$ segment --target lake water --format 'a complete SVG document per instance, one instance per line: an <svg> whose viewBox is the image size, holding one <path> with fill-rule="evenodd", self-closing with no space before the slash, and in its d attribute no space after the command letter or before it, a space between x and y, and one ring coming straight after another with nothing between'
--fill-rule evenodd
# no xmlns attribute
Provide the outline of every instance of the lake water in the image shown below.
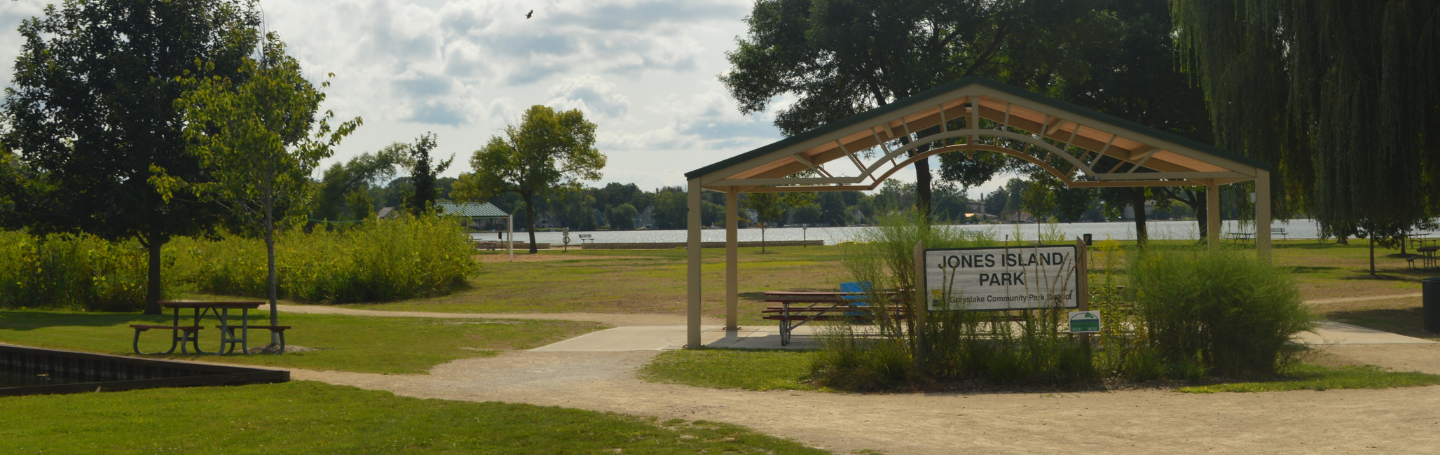
<svg viewBox="0 0 1440 455"><path fill-rule="evenodd" d="M686 230L636 230L632 231L619 231L571 232L571 244L579 244L578 233L591 234L596 243L671 243L686 242ZM764 234L766 240L822 240L828 245L851 240L866 227L825 227L795 228L768 228ZM1108 237L1119 240L1134 240L1134 222L1103 222L1099 223L1059 223L1058 228L1069 238L1076 238L1088 233L1097 241ZM1195 221L1154 221L1146 224L1150 239L1186 239L1199 240L1198 227ZM1015 238L1017 229L1022 240L1034 240L1037 236L1037 224L956 225L960 229L981 231L990 230L998 239ZM1272 228L1284 228L1288 236L1273 235L1275 239L1314 239L1320 237L1317 223L1309 219L1273 223ZM562 232L536 232L536 242L562 245ZM701 240L708 242L721 242L725 240L725 229L704 229ZM739 241L761 241L761 230L756 228L738 230ZM1253 232L1253 225L1242 229L1236 221L1228 220L1223 223L1222 233ZM497 239L496 233L475 233L471 236L476 239ZM528 241L528 234L517 231L515 237L517 241Z"/></svg>

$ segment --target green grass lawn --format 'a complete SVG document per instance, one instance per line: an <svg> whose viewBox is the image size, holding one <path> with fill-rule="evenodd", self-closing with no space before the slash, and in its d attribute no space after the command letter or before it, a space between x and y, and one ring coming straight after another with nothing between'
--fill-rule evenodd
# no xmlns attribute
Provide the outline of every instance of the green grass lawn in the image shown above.
<svg viewBox="0 0 1440 455"><path fill-rule="evenodd" d="M811 362L811 353L802 351L678 350L661 353L642 369L639 375L642 380L715 388L735 388L749 390L831 390L810 385L806 380ZM1376 389L1435 385L1440 384L1440 375L1411 372L1389 372L1373 366L1343 366L1337 367L1302 364L1293 368L1287 379L1261 382L1238 382L1178 388L1177 391L1195 393L1346 389Z"/></svg>
<svg viewBox="0 0 1440 455"><path fill-rule="evenodd" d="M516 262L505 262L502 255L482 253L483 268L480 276L470 279L468 288L447 296L374 304L351 304L344 307L380 310L491 313L597 312L602 313L684 313L686 290L686 254L684 249L648 250L572 250L568 252L546 251L536 255L516 254ZM837 290L844 277L840 246L812 247L771 247L768 254L759 254L759 248L741 248L740 253L740 324L762 324L760 311L765 305L761 292L769 290ZM704 314L714 317L724 317L724 307L724 297L724 249L704 249L703 253L702 284L705 299Z"/></svg>
<svg viewBox="0 0 1440 455"><path fill-rule="evenodd" d="M684 313L686 256L683 249L659 250L596 250L546 251L535 255L517 254L516 262L506 262L501 254L483 253L478 256L484 263L482 274L469 280L468 287L448 296L373 304L352 304L347 307L383 310L492 313L523 312ZM1419 291L1419 279L1440 276L1440 270L1411 269L1398 250L1376 250L1379 278L1368 276L1368 245L1356 240L1349 246L1311 240L1276 241L1274 252L1275 264L1294 267L1303 299L1315 299L1408 293ZM769 248L770 254L760 254L757 248L740 249L739 275L741 324L762 324L759 311L764 307L762 292L773 290L832 290L847 279L842 263L842 246ZM702 283L706 316L723 317L724 250L712 248L703 251ZM1193 245L1193 241L1156 240L1151 243L1158 247ZM1125 249L1133 248L1133 242L1120 242Z"/></svg>
<svg viewBox="0 0 1440 455"><path fill-rule="evenodd" d="M119 453L384 453L599 454L746 453L807 454L824 452L727 424L673 420L664 422L609 413L527 405L413 399L380 392L309 382L224 387L168 388L136 391L0 398L0 436L6 453L114 454Z"/></svg>
<svg viewBox="0 0 1440 455"><path fill-rule="evenodd" d="M286 336L287 345L309 347L317 350L279 355L184 356L179 354L156 357L281 367L377 373L423 373L435 365L462 358L492 356L503 350L533 348L603 328L601 324L588 322L479 319L380 318L331 315L282 314L281 323L295 327ZM168 324L173 321L165 316L148 316L126 313L88 313L8 310L0 312L0 342L21 345L132 356L131 343L134 331L128 324ZM146 352L164 351L169 345L170 332L152 330L141 335L141 349ZM213 319L207 319L200 336L202 348L211 353L219 347L219 335ZM268 332L251 332L252 347L268 344ZM255 318L269 317L262 310Z"/></svg>
<svg viewBox="0 0 1440 455"><path fill-rule="evenodd" d="M1440 383L1440 376L1415 372L1389 372L1373 366L1346 366L1334 367L1303 364L1293 367L1288 379L1258 382L1240 382L1178 388L1179 392L1196 393L1239 392L1261 392L1303 390L1356 389L1377 389L1436 385Z"/></svg>
<svg viewBox="0 0 1440 455"><path fill-rule="evenodd" d="M780 351L706 349L702 350L670 351L662 352L637 373L640 378L648 381L716 388L731 388L762 391L769 390L818 390L802 380L809 372L812 354L804 351Z"/></svg>

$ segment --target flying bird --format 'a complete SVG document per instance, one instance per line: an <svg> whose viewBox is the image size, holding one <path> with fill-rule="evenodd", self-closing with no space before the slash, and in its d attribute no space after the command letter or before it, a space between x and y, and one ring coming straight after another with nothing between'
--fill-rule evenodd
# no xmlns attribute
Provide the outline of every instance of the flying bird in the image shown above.
<svg viewBox="0 0 1440 455"><path fill-rule="evenodd" d="M526 18L529 19L532 17L534 11L532 10L531 10L526 14Z"/></svg>

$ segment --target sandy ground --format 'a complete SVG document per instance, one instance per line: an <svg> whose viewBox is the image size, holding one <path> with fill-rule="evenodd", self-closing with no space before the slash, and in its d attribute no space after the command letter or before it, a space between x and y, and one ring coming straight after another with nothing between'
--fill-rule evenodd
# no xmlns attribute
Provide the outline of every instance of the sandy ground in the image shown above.
<svg viewBox="0 0 1440 455"><path fill-rule="evenodd" d="M1425 453L1440 449L1440 387L1198 395L1156 390L1068 393L862 395L807 392L755 392L648 383L634 378L634 371L656 354L652 352L510 352L494 358L462 360L439 366L428 375L386 375L295 370L292 377L387 391L412 397L478 401L500 401L559 406L657 417L728 422L845 454L871 448L888 454L1105 452L1110 453ZM1347 353L1374 361L1377 354L1394 354L1394 364L1440 373L1440 347L1390 346L1368 351L1361 346L1346 346Z"/></svg>
<svg viewBox="0 0 1440 455"><path fill-rule="evenodd" d="M726 422L845 454L870 449L889 454L1007 453L1362 453L1440 453L1440 387L1259 393L1186 394L1159 390L1063 393L865 395L790 391L758 392L702 388L640 381L633 374L657 352L549 352L515 351L492 358L464 359L438 366L428 375L392 375L292 370L293 379L322 381L422 398L526 403L669 418ZM1419 345L1341 345L1325 347L1324 356L1334 363L1372 364L1397 370L1440 374L1440 344ZM609 315L580 313L487 315L386 312L308 306L284 307L281 311L390 316L485 317L591 320L617 325L674 324L670 315Z"/></svg>

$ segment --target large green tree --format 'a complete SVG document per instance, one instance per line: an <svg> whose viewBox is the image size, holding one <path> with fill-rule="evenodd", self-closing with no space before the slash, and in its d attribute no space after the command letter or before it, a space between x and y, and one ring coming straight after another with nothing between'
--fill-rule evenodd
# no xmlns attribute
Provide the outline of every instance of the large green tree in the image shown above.
<svg viewBox="0 0 1440 455"><path fill-rule="evenodd" d="M319 183L320 187L310 217L314 219L331 221L344 220L351 221L368 219L373 210L373 198L369 196L370 186L382 182L387 182L397 173L397 168L405 164L407 159L403 144L393 144L373 153L363 153L345 163L335 163L325 171Z"/></svg>
<svg viewBox="0 0 1440 455"><path fill-rule="evenodd" d="M941 2L922 0L758 0L747 20L749 32L727 56L733 68L720 78L745 114L764 111L777 96L792 95L796 101L778 112L774 123L784 134L794 135L906 97L941 84L972 75L983 75L1020 86L1043 89L1059 78L1082 78L1087 68L1076 50L1092 42L1088 37L1108 21L1092 8L1099 0L1046 1L1024 0L968 0ZM932 178L928 159L915 162L917 204L928 217ZM998 170L993 161L973 161L957 153L953 168L967 168L972 180L983 182ZM936 128L901 140L907 142L940 131Z"/></svg>
<svg viewBox="0 0 1440 455"><path fill-rule="evenodd" d="M190 189L231 209L235 215L260 229L266 246L270 325L278 325L275 255L275 232L288 215L303 213L310 193L310 176L321 160L332 155L334 147L361 123L359 117L332 127L333 112L318 110L326 96L306 79L297 60L285 53L285 46L273 32L266 36L258 59L246 58L241 66L242 82L222 77L190 77L185 80L188 89L176 103L183 108L190 153L198 158L211 180L197 182L166 174L168 170L156 167L157 177L150 179L164 195L179 189ZM279 332L272 332L272 347L279 344Z"/></svg>
<svg viewBox="0 0 1440 455"><path fill-rule="evenodd" d="M1250 0L1208 1L1172 0L1186 65L1207 93L1217 137L1222 146L1271 163L1275 168L1271 185L1274 205L1281 217L1304 209L1313 215L1325 231L1342 234L1364 230L1373 241L1381 233L1399 234L1433 216L1440 205L1436 192L1440 179L1440 42L1440 2L1401 0L1358 1Z"/></svg>
<svg viewBox="0 0 1440 455"><path fill-rule="evenodd" d="M500 136L493 136L484 148L476 151L470 161L475 172L463 176L455 182L451 195L456 201L484 201L506 192L517 193L524 203L531 253L537 253L534 224L535 216L535 196L543 198L579 188L582 181L599 181L607 158L595 148L596 126L587 120L578 109L558 112L546 106L536 105L525 111L520 125L508 125Z"/></svg>
<svg viewBox="0 0 1440 455"><path fill-rule="evenodd" d="M242 61L255 50L260 17L252 0L70 0L46 7L44 16L25 20L18 30L25 40L15 61L12 87L6 89L3 113L5 147L20 155L31 182L13 193L14 211L33 232L88 232L109 239L135 238L150 252L145 313L159 314L161 248L172 236L193 234L212 226L221 212L215 205L202 202L192 193L179 191L170 199L162 198L149 183L152 165L163 167L173 175L199 182L209 178L196 157L185 153L184 120L174 101L182 95L181 76L243 79ZM210 62L202 68L195 68L195 61Z"/></svg>
<svg viewBox="0 0 1440 455"><path fill-rule="evenodd" d="M447 159L436 162L430 153L437 146L436 137L433 133L427 133L417 138L414 143L406 146L411 172L410 176L413 187L413 194L406 202L413 214L418 215L428 210L439 196L439 192L436 186L438 175L448 169L454 159L453 155Z"/></svg>

